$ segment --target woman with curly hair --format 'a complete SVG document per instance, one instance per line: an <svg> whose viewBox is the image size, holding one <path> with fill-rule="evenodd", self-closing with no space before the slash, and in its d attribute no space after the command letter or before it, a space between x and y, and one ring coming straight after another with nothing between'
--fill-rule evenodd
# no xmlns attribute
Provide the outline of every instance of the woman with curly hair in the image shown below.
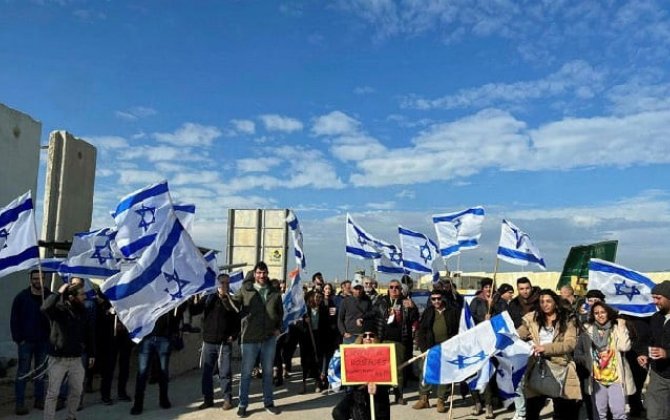
<svg viewBox="0 0 670 420"><path fill-rule="evenodd" d="M575 348L578 334L578 326L573 316L561 306L560 299L556 293L549 289L544 289L540 292L538 310L526 314L522 319L522 325L516 330L521 338L532 342L533 353L529 360L527 372L531 373L535 365L541 361L563 367L567 370L561 395L557 397L550 397L531 387L528 380L524 392L527 404L526 420L538 420L547 398L552 398L554 410L554 419L573 419L579 408L578 403L581 398L579 382L573 358L573 352Z"/></svg>
<svg viewBox="0 0 670 420"><path fill-rule="evenodd" d="M584 327L584 331L579 337L575 353L575 361L589 371L589 379L586 385L586 391L591 397L593 409L593 418L603 420L607 419L608 408L611 412L613 420L627 420L625 410L626 396L635 393L635 386L632 373L624 355L631 347L629 332L623 319L618 319L617 313L614 309L602 302L596 302L591 308L588 322Z"/></svg>

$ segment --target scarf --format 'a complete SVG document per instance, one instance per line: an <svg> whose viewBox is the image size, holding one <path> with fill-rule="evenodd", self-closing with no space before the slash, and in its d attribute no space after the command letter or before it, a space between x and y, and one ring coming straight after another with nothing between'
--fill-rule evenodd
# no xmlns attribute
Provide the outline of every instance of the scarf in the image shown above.
<svg viewBox="0 0 670 420"><path fill-rule="evenodd" d="M603 385L608 386L618 380L616 351L614 345L611 334L612 328L611 322L607 321L604 325L594 324L591 336L593 344L592 352L593 360L593 378Z"/></svg>
<svg viewBox="0 0 670 420"><path fill-rule="evenodd" d="M610 321L607 321L605 324L601 325L597 323L597 322L593 324L592 334L591 338L596 350L601 351L605 350L609 344L609 340L611 333L612 329L612 325Z"/></svg>

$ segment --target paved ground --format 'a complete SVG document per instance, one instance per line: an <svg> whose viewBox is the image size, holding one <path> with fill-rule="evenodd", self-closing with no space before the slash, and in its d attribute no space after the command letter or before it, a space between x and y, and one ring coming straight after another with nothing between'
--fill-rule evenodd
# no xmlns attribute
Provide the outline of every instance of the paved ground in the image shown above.
<svg viewBox="0 0 670 420"><path fill-rule="evenodd" d="M305 420L317 419L322 420L330 419L332 407L339 401L342 395L332 394L300 394L302 386L297 374L293 374L283 387L276 388L275 397L276 405L283 411L279 417L268 415L263 409L260 380L254 379L252 383L252 394L249 408L250 418L259 420L273 418L297 419L301 418ZM158 408L158 385L149 385L147 390L144 415L132 418L145 419L210 419L214 417L225 418L236 418L236 410L222 411L219 402L215 407L205 410L196 410L201 401L199 371L194 370L171 379L169 394L174 408L167 410ZM85 408L77 414L79 419L128 419L131 403L123 403L117 402L111 406L101 405L98 392L85 395ZM447 419L449 414L438 414L433 408L417 411L410 407L417 400L416 383L410 383L410 392L406 392L409 402L406 406L391 405L391 415L393 419L417 418L428 419ZM453 419L462 420L478 418L470 415L470 399L463 400L459 395L455 399ZM42 419L42 411L32 410L28 416L17 417L13 415L13 405L5 404L0 409L0 419ZM514 416L512 412L502 410L496 410L496 419L507 420ZM66 415L64 410L57 413L57 419L64 419ZM235 376L234 390L236 394L239 376ZM134 389L132 380L128 391ZM550 413L550 406L544 410ZM547 413L543 418L551 418ZM313 385L307 389L314 390Z"/></svg>

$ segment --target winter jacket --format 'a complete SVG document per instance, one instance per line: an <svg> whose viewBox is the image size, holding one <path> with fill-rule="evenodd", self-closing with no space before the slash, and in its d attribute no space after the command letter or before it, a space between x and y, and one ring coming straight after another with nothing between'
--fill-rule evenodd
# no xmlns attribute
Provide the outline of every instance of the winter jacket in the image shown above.
<svg viewBox="0 0 670 420"><path fill-rule="evenodd" d="M190 310L190 315L197 315L204 312L202 323L202 337L204 342L214 344L220 344L228 341L231 336L232 340L236 340L240 332L241 324L240 317L238 313L231 304L228 297L222 297L217 293L213 293L208 295L191 305Z"/></svg>
<svg viewBox="0 0 670 420"><path fill-rule="evenodd" d="M536 286L532 288L530 296L526 299L521 298L521 296L517 296L509 303L509 312L516 328L519 328L522 324L522 317L526 315L527 313L532 312L538 309L540 288Z"/></svg>
<svg viewBox="0 0 670 420"><path fill-rule="evenodd" d="M41 309L50 320L50 345L49 355L57 357L79 357L85 352L90 357L95 357L94 325L90 320L83 305L73 304L67 300L59 293L53 293L46 299Z"/></svg>
<svg viewBox="0 0 670 420"><path fill-rule="evenodd" d="M245 280L242 285L233 298L234 302L240 311L241 325L241 332L240 337L242 343L255 343L262 342L279 332L282 328L283 312L283 308L281 294L279 290L268 283L266 300L264 301L260 293L255 289L254 284L255 280Z"/></svg>
<svg viewBox="0 0 670 420"><path fill-rule="evenodd" d="M628 330L623 319L618 319L616 324L612 329L612 339L617 353L616 366L618 378L616 382L622 384L625 395L630 395L634 394L636 389L633 378L632 372L624 354L631 349L631 343ZM575 361L589 371L591 379L593 372L593 345L592 340L593 326L588 324L584 326L584 331L579 336L577 344L574 353L574 357ZM588 395L592 395L593 380L587 380L585 389Z"/></svg>
<svg viewBox="0 0 670 420"><path fill-rule="evenodd" d="M425 352L434 345L438 344L435 339L433 332L433 325L437 312L432 305L426 308L422 314L419 323L419 328L417 332L417 343L421 352ZM445 307L445 310L436 316L443 316L445 319L447 327L448 339L454 336L458 333L460 313L455 308Z"/></svg>
<svg viewBox="0 0 670 420"><path fill-rule="evenodd" d="M660 311L651 316L650 325L651 334L648 340L647 346L657 347L661 347L665 349L666 353L670 355L670 322L665 322L665 314ZM650 358L649 361L652 370L660 376L666 379L670 379L670 358L655 360ZM644 354L648 356L648 349Z"/></svg>
<svg viewBox="0 0 670 420"><path fill-rule="evenodd" d="M383 295L378 297L374 306L377 313L377 333L380 338L385 341L389 340L402 343L411 343L414 324L418 322L419 316L418 308L415 305L410 308L405 307L404 301L411 299L402 297L397 300L396 305L399 305L402 318L402 322L398 322L394 319L392 323L388 323L388 319L393 313L391 298L387 295Z"/></svg>
<svg viewBox="0 0 670 420"><path fill-rule="evenodd" d="M482 322L486 319L486 315L490 314L488 301L479 294L473 298L470 304L470 311L475 324L478 324Z"/></svg>
<svg viewBox="0 0 670 420"><path fill-rule="evenodd" d="M49 342L50 326L49 320L41 310L42 298L40 295L33 295L29 287L17 294L13 301L11 312L10 323L12 338L17 344L25 341L30 342ZM45 300L52 293L48 290L44 289L44 294Z"/></svg>
<svg viewBox="0 0 670 420"><path fill-rule="evenodd" d="M362 294L361 296L357 298L353 296L346 297L342 302L338 316L338 329L343 336L345 333L354 334L358 334L362 333L362 326L358 326L356 322L357 319L362 319L369 315L372 305L368 296Z"/></svg>
<svg viewBox="0 0 670 420"><path fill-rule="evenodd" d="M561 333L556 330L552 343L544 344L545 351L541 356L559 365L568 366L568 370L564 390L563 398L574 400L578 400L582 399L579 380L576 372L576 368L573 358L573 352L576 346L578 331L578 327L574 319L570 318L567 322L566 332ZM522 317L522 324L516 331L522 339L528 341L532 340L533 344L540 345L540 338L539 334L540 326L535 320L535 312L531 312ZM536 362L536 357L530 356L526 373L529 374ZM525 393L525 397L530 398L539 395L531 389L526 386Z"/></svg>

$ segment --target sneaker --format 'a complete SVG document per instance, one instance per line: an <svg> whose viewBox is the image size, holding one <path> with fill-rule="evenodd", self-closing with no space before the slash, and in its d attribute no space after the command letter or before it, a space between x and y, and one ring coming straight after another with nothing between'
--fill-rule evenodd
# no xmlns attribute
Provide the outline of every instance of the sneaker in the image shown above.
<svg viewBox="0 0 670 420"><path fill-rule="evenodd" d="M229 400L224 400L222 407L222 411L223 410L227 411L232 409L233 407L233 405L231 401Z"/></svg>
<svg viewBox="0 0 670 420"><path fill-rule="evenodd" d="M26 415L29 413L29 409L26 407L22 405L21 406L17 406L15 409L15 413L17 416L21 416Z"/></svg>
<svg viewBox="0 0 670 420"><path fill-rule="evenodd" d="M207 399L202 403L198 406L199 411L200 410L205 409L212 407L214 405L213 400L207 400Z"/></svg>
<svg viewBox="0 0 670 420"><path fill-rule="evenodd" d="M242 406L240 406L239 408L238 406L237 416L241 418L245 418L248 417L247 408Z"/></svg>
<svg viewBox="0 0 670 420"><path fill-rule="evenodd" d="M265 407L266 412L272 415L278 415L282 412L273 404Z"/></svg>

